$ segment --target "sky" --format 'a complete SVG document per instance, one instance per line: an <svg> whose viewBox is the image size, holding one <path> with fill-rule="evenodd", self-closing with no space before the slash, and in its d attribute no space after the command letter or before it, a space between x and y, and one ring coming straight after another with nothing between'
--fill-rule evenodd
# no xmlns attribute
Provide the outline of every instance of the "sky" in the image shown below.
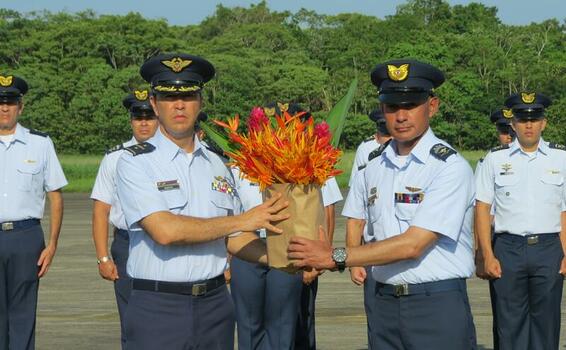
<svg viewBox="0 0 566 350"><path fill-rule="evenodd" d="M123 15L129 12L138 12L147 18L164 18L171 24L178 25L197 24L214 13L217 3L229 7L239 6L248 7L259 2L259 0L169 0L164 1L148 0L12 0L0 0L0 8L12 9L23 13L33 11L48 10L52 12L76 12L91 9L100 14L114 14ZM321 14L328 14L349 13L356 12L383 18L388 15L394 14L397 6L407 1L405 0L266 0L270 9L279 11L288 10L294 13L303 7ZM522 25L534 22L540 22L550 18L557 18L562 23L566 18L566 0L475 0L488 6L497 6L498 14L503 23L513 25ZM447 0L451 5L465 4L472 2L467 0Z"/></svg>

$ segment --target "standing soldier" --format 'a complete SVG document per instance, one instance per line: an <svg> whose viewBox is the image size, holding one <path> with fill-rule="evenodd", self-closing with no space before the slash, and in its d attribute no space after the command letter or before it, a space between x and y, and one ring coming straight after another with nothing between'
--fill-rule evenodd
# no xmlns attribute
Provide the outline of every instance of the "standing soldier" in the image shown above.
<svg viewBox="0 0 566 350"><path fill-rule="evenodd" d="M0 76L0 281L0 349L35 349L35 325L39 279L46 274L56 251L63 215L63 202L61 190L67 183L50 138L44 133L21 126L17 121L24 108L23 97L29 89L24 79L12 75ZM46 193L49 200L50 210L50 238L46 247L40 221L43 216Z"/></svg>
<svg viewBox="0 0 566 350"><path fill-rule="evenodd" d="M126 272L126 263L128 258L129 240L126 224L116 192L116 165L118 160L125 148L140 143L144 142L153 136L158 126L158 121L149 102L149 92L145 90L137 90L123 99L123 104L130 114L130 125L134 136L128 141L118 145L109 150L101 162L91 196L94 201L92 218L93 222L92 233L95 246L99 273L103 278L114 282L114 288L120 319L122 348L125 348L125 340L124 317L131 289L131 281ZM114 237L111 247L112 259L108 255L108 228L109 220L114 228Z"/></svg>
<svg viewBox="0 0 566 350"><path fill-rule="evenodd" d="M479 244L484 260L485 271L492 285L499 342L499 349L557 349L560 335L560 306L562 294L563 276L566 272L564 254L566 207L566 196L564 181L566 170L566 152L564 146L552 143L548 144L540 137L546 125L545 110L551 102L546 96L536 93L521 93L510 96L505 103L508 108L512 108L513 118L512 125L518 137L512 144L493 148L483 162L477 177L476 226L478 230ZM495 224L493 241L491 232L490 211L495 206Z"/></svg>
<svg viewBox="0 0 566 350"><path fill-rule="evenodd" d="M289 248L289 257L297 260L296 266L343 270L347 266L372 266L372 273L376 283L375 305L378 311L369 320L372 331L372 346L376 349L472 349L476 347L475 332L466 289L466 280L473 272L473 239L471 229L474 194L473 172L466 160L444 142L436 137L429 126L430 119L437 113L440 101L433 91L444 82L444 74L433 66L413 60L395 60L378 65L371 74L372 80L379 90L379 98L392 141L373 153L366 168L356 179L346 201L344 214L350 218L347 229L356 231L353 235L361 235L366 219L378 241L356 247L334 248L324 240L315 241L297 237L292 239Z"/></svg>
<svg viewBox="0 0 566 350"><path fill-rule="evenodd" d="M506 108L502 108L491 114L490 118L491 122L495 124L497 130L498 138L500 145L505 145L509 144L514 141L515 136L515 132L511 125L511 121L513 117L513 113L511 109Z"/></svg>
<svg viewBox="0 0 566 350"><path fill-rule="evenodd" d="M225 269L227 251L247 260L267 263L265 244L252 232L263 227L280 233L270 222L287 219L287 214L276 214L287 205L278 201L282 196L277 196L240 215L241 205L230 171L216 154L204 148L195 134L194 126L202 105L201 88L214 76L215 70L211 63L200 57L184 54L166 54L152 57L141 66L140 74L151 86L153 94L149 100L161 124L154 137L143 143L126 148L117 165L117 193L128 227L130 242L130 253L127 264L127 273L132 279L132 288L126 315L126 349L232 349L234 345L234 311L223 273Z"/></svg>

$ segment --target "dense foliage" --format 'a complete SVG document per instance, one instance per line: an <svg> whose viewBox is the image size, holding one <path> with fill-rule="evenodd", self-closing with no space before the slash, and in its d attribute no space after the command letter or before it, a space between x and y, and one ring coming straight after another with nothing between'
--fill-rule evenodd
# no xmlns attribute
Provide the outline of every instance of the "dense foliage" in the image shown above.
<svg viewBox="0 0 566 350"><path fill-rule="evenodd" d="M395 15L382 19L361 14L320 15L304 9L296 13L271 11L264 2L247 8L217 7L216 13L198 25L172 26L164 20L149 20L134 12L125 16L98 15L90 11L75 14L40 12L23 14L0 8L0 73L21 75L30 83L22 123L49 133L55 140L58 150L67 153L99 153L108 147L128 138L129 128L121 100L130 88L144 86L137 69L145 59L159 52L185 51L203 56L213 62L217 69L217 76L205 90L205 109L212 117L225 118L277 99L283 101L293 100L306 106L318 116L324 115L345 92L354 75L359 77L358 90L343 135L343 147L352 148L374 131L366 115L377 106L376 89L371 84L368 74L377 63L392 58L411 57L430 62L444 70L448 80L437 92L442 99L441 112L432 123L437 134L458 148L485 149L495 144L495 129L489 122L489 114L500 106L507 95L522 90L538 91L552 97L554 104L548 111L549 125L544 138L558 142L565 142L566 97L566 22L560 19L520 26L505 25L497 18L497 8L475 3L452 6L441 0L411 0L399 7Z"/></svg>

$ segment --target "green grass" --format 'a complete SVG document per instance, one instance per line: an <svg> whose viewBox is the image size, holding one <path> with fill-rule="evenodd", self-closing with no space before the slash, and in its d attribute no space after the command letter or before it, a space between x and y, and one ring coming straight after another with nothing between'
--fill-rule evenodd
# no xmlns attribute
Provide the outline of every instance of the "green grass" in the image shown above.
<svg viewBox="0 0 566 350"><path fill-rule="evenodd" d="M94 183L98 169L102 156L94 155L61 155L59 158L68 181L69 185L64 188L64 192L90 192ZM337 176L337 182L341 188L347 187L350 175L351 168L354 160L355 151L345 151L337 166L343 173ZM461 151L461 153L468 161L474 170L478 160L486 154L486 151Z"/></svg>

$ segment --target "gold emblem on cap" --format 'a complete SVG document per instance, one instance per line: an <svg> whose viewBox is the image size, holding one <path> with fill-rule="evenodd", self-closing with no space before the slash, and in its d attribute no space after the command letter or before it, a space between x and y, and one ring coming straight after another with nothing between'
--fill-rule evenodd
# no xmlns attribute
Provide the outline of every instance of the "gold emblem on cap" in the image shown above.
<svg viewBox="0 0 566 350"><path fill-rule="evenodd" d="M389 78L394 81L401 81L405 80L408 76L409 72L409 64L404 64L398 67L394 65L389 65L387 66Z"/></svg>
<svg viewBox="0 0 566 350"><path fill-rule="evenodd" d="M521 98L524 103L529 104L534 102L535 98L535 93L521 93Z"/></svg>
<svg viewBox="0 0 566 350"><path fill-rule="evenodd" d="M275 109L274 107L270 108L264 107L263 109L265 114L267 117L271 117L275 115Z"/></svg>
<svg viewBox="0 0 566 350"><path fill-rule="evenodd" d="M180 57L176 57L171 60L167 60L161 61L161 63L170 68L173 72L177 73L181 72L181 71L192 63L192 60L184 60Z"/></svg>
<svg viewBox="0 0 566 350"><path fill-rule="evenodd" d="M289 103L280 103L278 102L277 104L281 112L283 113L287 111L289 106Z"/></svg>
<svg viewBox="0 0 566 350"><path fill-rule="evenodd" d="M513 117L513 114L511 109L502 109L503 116L508 119Z"/></svg>
<svg viewBox="0 0 566 350"><path fill-rule="evenodd" d="M0 76L0 85L6 87L12 85L13 80L13 76L9 76L3 77L5 76Z"/></svg>
<svg viewBox="0 0 566 350"><path fill-rule="evenodd" d="M134 94L137 100L143 101L147 100L148 96L148 91L146 90L136 90L135 89Z"/></svg>

